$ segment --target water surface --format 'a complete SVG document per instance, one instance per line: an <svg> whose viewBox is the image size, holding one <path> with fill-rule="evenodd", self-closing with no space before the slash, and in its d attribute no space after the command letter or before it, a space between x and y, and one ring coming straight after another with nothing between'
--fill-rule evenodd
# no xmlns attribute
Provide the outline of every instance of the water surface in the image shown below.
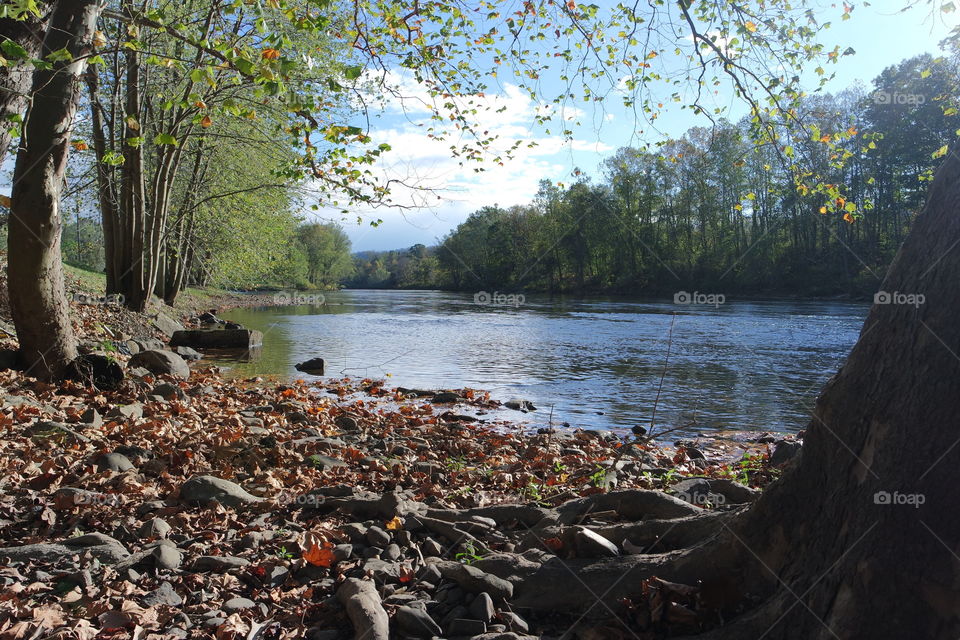
<svg viewBox="0 0 960 640"><path fill-rule="evenodd" d="M795 431L804 428L821 385L835 372L854 343L868 309L864 304L832 301L730 300L719 306L674 304L672 300L582 299L530 295L520 304L477 304L472 295L429 291L385 291L353 290L325 294L326 304L232 310L223 316L264 332L264 348L258 360L228 363L235 375L278 375L311 378L294 370L294 364L316 356L326 359L328 377L389 377L391 385L432 389L470 387L489 390L499 400L520 397L532 401L540 410L526 417L533 423L547 423L552 408L553 422L591 428L626 428L650 423L655 403L657 429L688 425L684 432L736 429Z"/></svg>

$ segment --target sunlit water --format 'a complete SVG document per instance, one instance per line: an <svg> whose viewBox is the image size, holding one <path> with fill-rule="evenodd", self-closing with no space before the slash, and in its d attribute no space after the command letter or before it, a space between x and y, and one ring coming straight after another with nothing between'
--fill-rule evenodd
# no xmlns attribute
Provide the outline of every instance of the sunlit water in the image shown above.
<svg viewBox="0 0 960 640"><path fill-rule="evenodd" d="M224 362L238 376L274 374L310 379L294 369L294 364L313 357L325 358L327 377L389 377L391 385L431 389L468 387L489 390L495 399L525 398L540 409L525 418L533 423L553 422L593 428L628 428L634 425L649 425L655 404L657 430L688 424L685 433L723 429L795 431L805 428L812 405L823 383L838 369L857 336L868 307L857 303L822 301L729 301L719 306L674 305L672 300L579 299L529 295L520 306L476 304L472 295L427 291L381 291L357 290L326 293L326 305L231 310L223 316L264 333L264 348L259 358L249 362Z"/></svg>

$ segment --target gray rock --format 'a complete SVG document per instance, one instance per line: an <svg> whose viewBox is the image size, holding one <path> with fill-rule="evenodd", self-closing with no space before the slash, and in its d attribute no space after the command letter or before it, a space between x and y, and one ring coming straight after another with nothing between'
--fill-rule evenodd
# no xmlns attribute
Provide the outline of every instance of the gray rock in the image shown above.
<svg viewBox="0 0 960 640"><path fill-rule="evenodd" d="M781 440L776 443L773 452L770 457L769 461L771 466L781 466L796 457L802 450L802 446L799 442L786 440Z"/></svg>
<svg viewBox="0 0 960 640"><path fill-rule="evenodd" d="M227 480L207 475L194 476L182 485L180 491L181 498L187 501L204 503L214 501L233 507L261 501L262 499L252 495L235 483Z"/></svg>
<svg viewBox="0 0 960 640"><path fill-rule="evenodd" d="M509 630L512 631L525 634L529 632L529 625L525 620L515 613L507 611L508 612L501 612L500 616L503 621L507 623Z"/></svg>
<svg viewBox="0 0 960 640"><path fill-rule="evenodd" d="M333 552L334 562L340 562L345 561L351 557L353 553L353 544L339 544L334 547Z"/></svg>
<svg viewBox="0 0 960 640"><path fill-rule="evenodd" d="M185 330L184 329L183 325L169 316L162 312L158 312L152 319L153 326L164 334L169 338L177 331Z"/></svg>
<svg viewBox="0 0 960 640"><path fill-rule="evenodd" d="M195 560L191 566L191 570L195 572L210 572L221 573L244 567L250 564L248 559L232 556L200 556Z"/></svg>
<svg viewBox="0 0 960 640"><path fill-rule="evenodd" d="M165 538L171 530L171 526L163 519L155 517L143 523L137 532L141 537L148 538Z"/></svg>
<svg viewBox="0 0 960 640"><path fill-rule="evenodd" d="M473 637L486 632L486 625L483 621L471 619L459 618L455 618L448 624L447 629L449 635L454 637L458 636Z"/></svg>
<svg viewBox="0 0 960 640"><path fill-rule="evenodd" d="M484 572L474 567L456 562L440 560L435 563L441 574L445 578L455 582L466 591L476 594L486 592L497 601L509 599L513 593L513 586L510 582Z"/></svg>
<svg viewBox="0 0 960 640"><path fill-rule="evenodd" d="M74 556L89 553L104 564L115 564L129 557L129 553L120 542L104 534L98 533L93 533L67 539L59 543L39 543L13 547L0 548L0 558L7 558L15 562L22 562L29 561L43 563L54 563L60 560Z"/></svg>
<svg viewBox="0 0 960 640"><path fill-rule="evenodd" d="M164 605L174 607L180 606L183 602L183 598L177 593L169 582L163 582L158 588L143 597L143 601L146 606Z"/></svg>
<svg viewBox="0 0 960 640"><path fill-rule="evenodd" d="M376 526L372 526L367 529L366 536L367 540L371 545L383 547L391 543L391 539L390 534L382 528Z"/></svg>
<svg viewBox="0 0 960 640"><path fill-rule="evenodd" d="M228 613L233 613L247 609L255 608L257 606L255 602L247 598L237 597L226 601L222 606L223 610Z"/></svg>
<svg viewBox="0 0 960 640"><path fill-rule="evenodd" d="M427 537L421 544L420 547L422 553L425 557L436 556L438 557L443 555L443 547L431 537Z"/></svg>
<svg viewBox="0 0 960 640"><path fill-rule="evenodd" d="M325 470L337 467L345 467L349 466L346 462L329 456L315 454L307 457L304 461L320 470Z"/></svg>
<svg viewBox="0 0 960 640"><path fill-rule="evenodd" d="M202 359L202 354L191 347L185 346L178 346L173 348L173 351L187 361L196 361Z"/></svg>
<svg viewBox="0 0 960 640"><path fill-rule="evenodd" d="M514 398L504 403L504 406L511 409L524 412L535 411L536 407L530 401Z"/></svg>
<svg viewBox="0 0 960 640"><path fill-rule="evenodd" d="M154 566L158 569L173 571L178 570L182 563L182 553L176 548L169 545L159 545L152 550L150 556L153 560Z"/></svg>
<svg viewBox="0 0 960 640"><path fill-rule="evenodd" d="M469 605L469 610L471 618L481 621L488 625L495 614L495 608L492 598L486 593L479 593Z"/></svg>
<svg viewBox="0 0 960 640"><path fill-rule="evenodd" d="M183 389L176 385L168 383L160 383L153 388L150 395L157 395L168 401L176 399L179 400L183 400L187 397Z"/></svg>
<svg viewBox="0 0 960 640"><path fill-rule="evenodd" d="M385 560L389 560L394 561L399 559L403 556L399 545L395 544L389 544L385 549L381 555Z"/></svg>
<svg viewBox="0 0 960 640"><path fill-rule="evenodd" d="M337 427L344 431L356 431L358 428L358 424L356 419L350 416L341 414L335 418L334 422Z"/></svg>
<svg viewBox="0 0 960 640"><path fill-rule="evenodd" d="M404 606L399 606L396 611L394 621L398 629L404 633L410 636L422 638L429 638L442 635L442 630L430 616L422 609L416 607Z"/></svg>
<svg viewBox="0 0 960 640"><path fill-rule="evenodd" d="M323 375L324 373L325 363L323 358L318 357L307 360L307 361L295 364L295 369L312 375Z"/></svg>
<svg viewBox="0 0 960 640"><path fill-rule="evenodd" d="M607 557L615 557L620 555L620 551L616 545L602 536L585 527L578 527L575 536L578 557L596 558Z"/></svg>
<svg viewBox="0 0 960 640"><path fill-rule="evenodd" d="M159 375L170 375L184 379L190 378L190 369L186 362L178 355L172 351L158 350L146 350L132 356L128 364L132 367L144 367L154 374Z"/></svg>
<svg viewBox="0 0 960 640"><path fill-rule="evenodd" d="M143 405L139 403L133 403L126 405L119 405L112 408L107 414L108 417L113 418L137 419L143 417Z"/></svg>
<svg viewBox="0 0 960 640"><path fill-rule="evenodd" d="M450 391L443 391L435 394L431 399L431 403L439 403L443 404L448 403L455 403L461 401L463 398L457 393Z"/></svg>
<svg viewBox="0 0 960 640"><path fill-rule="evenodd" d="M127 457L119 453L106 453L98 456L93 460L93 464L97 472L111 471L114 472L123 472L135 469L135 467Z"/></svg>
<svg viewBox="0 0 960 640"><path fill-rule="evenodd" d="M355 637L367 640L389 640L389 619L384 609L379 595L372 582L359 580L354 578L347 578L336 591L336 599L345 607L347 614L353 624Z"/></svg>

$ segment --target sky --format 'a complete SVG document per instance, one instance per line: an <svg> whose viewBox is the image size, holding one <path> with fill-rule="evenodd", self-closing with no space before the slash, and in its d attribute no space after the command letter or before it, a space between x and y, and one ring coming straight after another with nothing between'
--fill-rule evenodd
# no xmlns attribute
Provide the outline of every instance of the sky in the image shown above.
<svg viewBox="0 0 960 640"><path fill-rule="evenodd" d="M351 239L354 251L401 249L418 243L433 245L474 211L486 205L509 206L531 202L541 179L570 184L575 168L598 177L601 162L618 148L643 141L653 142L664 135L678 137L692 126L707 126L710 122L676 106L656 121L659 132L654 132L627 112L616 94L589 110L573 107L557 116L569 122L579 121L572 142L533 126L533 117L540 106L518 87L503 81L498 92L487 92L486 99L495 109L479 115L480 128L499 135L504 142L520 139L537 143L533 148L522 147L502 166L487 161L484 172L476 173L472 167L461 167L449 153L449 143L430 141L423 131L428 112L414 101L388 102L372 119L371 132L376 142L386 142L392 146L377 169L385 175L428 188L429 195L398 188L393 196L403 207L359 208L344 216L334 209L308 214L318 219L339 221ZM921 53L939 53L938 43L953 29L956 14L932 17L926 4L905 13L899 11L905 0L878 0L870 7L857 6L850 20L838 20L842 9L827 3L822 6L822 16L831 18L832 26L820 40L829 46L852 47L857 53L828 68L838 76L827 88L835 93L858 83L868 85L884 68ZM727 110L726 117L734 121L744 114L745 106L723 91L714 103ZM398 75L395 79L411 95L418 93L416 84ZM369 220L383 220L377 227L370 226Z"/></svg>

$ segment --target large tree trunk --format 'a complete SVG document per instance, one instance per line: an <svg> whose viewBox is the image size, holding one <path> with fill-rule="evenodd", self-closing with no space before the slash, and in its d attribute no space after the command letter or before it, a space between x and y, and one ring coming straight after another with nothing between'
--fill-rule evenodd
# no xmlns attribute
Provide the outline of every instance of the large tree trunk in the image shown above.
<svg viewBox="0 0 960 640"><path fill-rule="evenodd" d="M0 67L0 166L5 161L12 139L11 131L16 121L24 115L33 78L33 67L27 60L11 61L5 66ZM35 58L39 54L43 40L46 27L46 16L37 17L31 14L21 21L10 18L0 19L0 39L9 39L24 48L30 58Z"/></svg>
<svg viewBox="0 0 960 640"><path fill-rule="evenodd" d="M32 97L13 179L11 215L8 237L8 284L11 310L20 346L20 357L31 375L46 378L57 377L76 355L76 347L68 312L60 250L62 223L60 213L60 195L79 95L79 79L86 62L81 59L71 62L57 62L51 70L35 72ZM75 58L89 52L99 8L98 0L75 0L71 2L58 2L53 10L42 53L67 49Z"/></svg>
<svg viewBox="0 0 960 640"><path fill-rule="evenodd" d="M634 627L633 615L623 608L621 598L643 599L642 581L653 576L717 590L727 599L726 625L706 634L715 639L943 638L960 638L960 510L956 509L957 469L960 464L960 235L960 158L951 153L934 181L928 201L890 269L881 289L891 294L924 296L874 305L847 362L822 390L806 433L803 455L751 506L731 520L724 520L721 529L705 527L702 542L683 550L669 544L676 532L660 531L655 538L665 553L606 560L548 563L522 585L512 604L539 609L593 610L594 617L615 611L624 627ZM734 604L747 610L730 619Z"/></svg>

